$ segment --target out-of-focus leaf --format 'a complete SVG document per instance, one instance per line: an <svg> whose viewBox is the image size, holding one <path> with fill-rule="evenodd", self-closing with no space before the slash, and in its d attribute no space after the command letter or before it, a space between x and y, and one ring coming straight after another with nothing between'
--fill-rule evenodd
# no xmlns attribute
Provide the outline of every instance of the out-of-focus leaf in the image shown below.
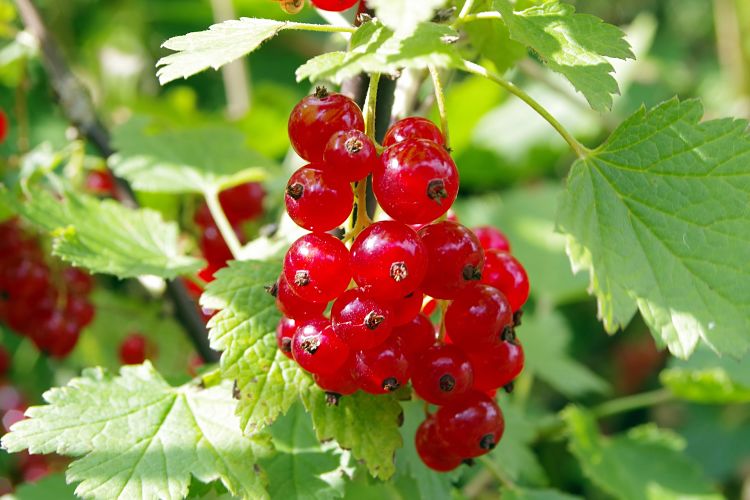
<svg viewBox="0 0 750 500"><path fill-rule="evenodd" d="M719 357L707 348L698 348L688 360L670 359L669 367L660 374L661 382L666 386L679 398L701 403L721 404L750 402L750 367L747 360L740 361L728 356Z"/></svg>

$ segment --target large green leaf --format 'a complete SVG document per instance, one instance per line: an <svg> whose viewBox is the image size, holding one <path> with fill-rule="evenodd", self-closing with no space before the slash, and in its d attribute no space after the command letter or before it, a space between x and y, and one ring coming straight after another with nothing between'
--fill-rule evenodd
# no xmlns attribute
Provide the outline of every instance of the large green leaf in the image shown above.
<svg viewBox="0 0 750 500"><path fill-rule="evenodd" d="M547 0L540 4L514 13L512 1L508 0L495 0L495 4L510 32L511 38L533 49L538 56L553 70L565 76L577 90L583 94L594 109L602 111L612 106L612 95L619 92L617 83L612 76L613 68L607 57L625 59L634 57L629 45L624 39L624 34L619 28L605 23L597 17L585 14L576 14L573 6L554 0Z"/></svg>
<svg viewBox="0 0 750 500"><path fill-rule="evenodd" d="M204 389L191 385L171 388L148 362L143 365L124 367L116 378L101 369L90 369L64 387L49 390L44 396L48 405L29 408L26 413L29 418L16 424L2 440L3 447L12 453L27 449L32 453L56 453L77 458L67 470L67 480L79 483L76 492L78 496L100 498L181 498L187 495L191 475L205 483L220 480L234 495L256 498L265 496L265 477L255 465L258 457L266 453L270 444L268 437L260 435L252 439L243 436L234 413L236 404L227 385Z"/></svg>
<svg viewBox="0 0 750 500"><path fill-rule="evenodd" d="M750 344L750 240L748 201L750 194L750 139L746 133L747 121L726 119L700 122L704 110L698 101L681 102L674 99L648 111L641 109L622 124L602 146L574 164L560 206L558 227L568 235L568 251L575 270L584 269L590 271L592 288L598 298L599 313L608 331L613 331L627 324L638 308L656 337L678 357L688 357L701 341L720 353L742 356Z"/></svg>
<svg viewBox="0 0 750 500"><path fill-rule="evenodd" d="M281 414L285 413L298 398L298 394L306 389L311 383L310 377L278 349L275 336L275 330L281 315L275 305L275 300L263 287L274 284L280 272L280 264L276 262L244 261L232 261L229 266L215 274L215 280L209 284L200 301L204 307L221 310L209 321L211 347L222 352L220 364L223 378L236 381L239 396L238 411L242 427L247 434L252 433L271 423Z"/></svg>
<svg viewBox="0 0 750 500"><path fill-rule="evenodd" d="M34 224L50 232L53 238L53 253L73 265L86 268L95 273L112 274L121 278L136 277L142 275L155 275L167 278L173 278L181 274L189 274L201 269L203 260L180 254L178 246L178 228L176 224L164 221L158 213L147 209L131 209L113 200L101 200L90 196L66 192L64 198L60 199L45 191L36 191L34 196L22 203L0 186L0 196L20 214Z"/></svg>
<svg viewBox="0 0 750 500"><path fill-rule="evenodd" d="M713 494L713 487L703 476L699 468L684 455L685 441L678 435L649 424L631 429L627 434L609 438L599 433L595 419L581 408L569 407L561 413L568 429L570 439L569 448L578 460L586 476L596 485L614 497L625 500L653 500L669 498L690 498L717 499L722 497Z"/></svg>
<svg viewBox="0 0 750 500"><path fill-rule="evenodd" d="M670 359L669 367L660 374L661 382L666 386L679 398L702 403L713 403L717 404L750 402L750 367L747 361L742 362L728 356L720 357L706 348L698 348L689 360Z"/></svg>
<svg viewBox="0 0 750 500"><path fill-rule="evenodd" d="M462 27L468 34L472 49L476 50L480 56L492 62L499 73L503 73L511 68L521 59L527 56L527 50L524 45L511 39L508 27L502 19L480 19L466 24ZM483 0L475 3L473 11L487 11L492 9L493 0Z"/></svg>
<svg viewBox="0 0 750 500"><path fill-rule="evenodd" d="M244 182L263 180L267 169L274 167L271 162L246 146L243 134L237 130L226 127L210 127L175 130L171 129L163 130L159 129L145 117L137 117L114 129L113 146L118 152L109 159L109 164L117 175L128 180L134 189L141 191L179 193L202 193L212 189L216 191Z"/></svg>
<svg viewBox="0 0 750 500"><path fill-rule="evenodd" d="M414 32L419 23L432 20L435 10L443 6L447 0L423 0L416 2L412 2L400 0L367 0L367 6L374 9L377 19L400 36L407 36Z"/></svg>

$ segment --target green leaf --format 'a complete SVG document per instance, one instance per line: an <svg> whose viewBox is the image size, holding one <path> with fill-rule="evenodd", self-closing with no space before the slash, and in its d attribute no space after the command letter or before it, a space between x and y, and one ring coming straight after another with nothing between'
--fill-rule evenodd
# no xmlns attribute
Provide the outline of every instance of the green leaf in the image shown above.
<svg viewBox="0 0 750 500"><path fill-rule="evenodd" d="M525 414L515 405L509 402L507 398L501 398L498 402L503 412L506 430L499 444L488 457L498 465L513 482L521 481L525 484L543 486L548 484L547 477L534 452L531 447L537 437L537 428L536 421Z"/></svg>
<svg viewBox="0 0 750 500"><path fill-rule="evenodd" d="M268 451L270 443L266 435L250 439L242 435L234 412L236 404L228 386L201 389L190 385L171 388L148 362L143 365L124 367L118 376L112 376L101 369L86 369L82 377L74 379L65 387L52 389L43 395L48 405L29 408L26 413L29 418L14 425L1 443L10 453L28 449L30 453L56 453L77 458L67 470L67 481L80 483L75 491L78 496L100 498L180 498L187 495L191 475L205 483L219 479L235 496L265 497L264 477L255 464L258 457Z"/></svg>
<svg viewBox="0 0 750 500"><path fill-rule="evenodd" d="M536 376L567 397L572 398L592 393L606 393L610 389L607 382L569 355L568 348L572 335L569 327L562 315L556 312L544 315L525 315L522 320L524 324L516 331L523 345L526 359L525 372Z"/></svg>
<svg viewBox="0 0 750 500"><path fill-rule="evenodd" d="M113 200L102 200L89 196L66 191L64 199L60 199L45 191L37 191L33 197L22 203L0 186L0 197L26 219L53 235L53 254L76 266L86 268L95 273L111 274L123 278L152 275L168 278L195 272L203 266L203 260L179 254L178 246L178 228L176 224L164 221L158 213L147 209L130 209Z"/></svg>
<svg viewBox="0 0 750 500"><path fill-rule="evenodd" d="M419 24L413 33L404 37L398 36L374 19L362 25L352 37L349 52L330 52L310 59L296 70L297 80L309 79L313 82L320 81L328 81L339 84L344 80L362 72L374 73L396 74L401 68L425 68L429 65L440 67L458 66L461 60L458 52L452 43L457 39L458 33L448 26L427 22Z"/></svg>
<svg viewBox="0 0 750 500"><path fill-rule="evenodd" d="M742 362L727 356L719 358L716 354L705 348L698 348L688 360L671 359L668 368L661 372L660 376L661 382L673 392L679 398L700 403L722 404L750 402L750 372L746 361Z"/></svg>
<svg viewBox="0 0 750 500"><path fill-rule="evenodd" d="M163 47L177 52L162 58L157 62L157 76L162 85L179 78L187 78L210 67L215 70L232 61L248 54L258 48L262 43L282 30L292 27L294 23L266 19L242 18L238 20L230 20L210 26L208 30L197 32L171 38L164 42Z"/></svg>
<svg viewBox="0 0 750 500"><path fill-rule="evenodd" d="M741 356L750 346L750 232L750 220L747 216L747 202L750 191L750 173L746 167L750 158L750 139L745 132L747 121L724 119L699 123L704 110L698 101L680 102L675 98L649 111L641 109L618 127L606 143L573 166L560 205L558 226L568 237L568 251L575 270L587 269L591 276L591 286L598 299L600 316L609 332L628 324L637 307L659 342L665 343L673 354L687 358L701 341L718 352Z"/></svg>
<svg viewBox="0 0 750 500"><path fill-rule="evenodd" d="M516 487L503 490L503 500L573 500L581 498L577 496L567 494L560 491L549 489L529 489Z"/></svg>
<svg viewBox="0 0 750 500"><path fill-rule="evenodd" d="M13 500L48 500L52 498L56 500L75 500L74 488L66 482L65 477L63 473L53 473L35 482L27 482L20 484L13 494Z"/></svg>
<svg viewBox="0 0 750 500"><path fill-rule="evenodd" d="M402 0L367 0L368 7L374 9L377 19L390 29L402 37L412 34L421 22L430 21L433 17L437 8L444 6L447 0L422 0L418 2L406 2Z"/></svg>
<svg viewBox="0 0 750 500"><path fill-rule="evenodd" d="M334 446L320 444L314 434L311 421L301 404L295 404L286 415L279 418L270 428L276 451L272 456L261 462L268 475L269 483L268 491L270 498L321 499L339 498L343 495L344 483L344 472L341 467L341 457L333 453Z"/></svg>
<svg viewBox="0 0 750 500"><path fill-rule="evenodd" d="M580 464L584 473L593 483L614 497L626 500L677 498L722 498L713 494L713 489L698 467L684 455L685 442L679 435L649 424L631 429L627 434L610 438L600 435L595 419L588 413L576 407L568 407L561 413L568 428L570 440L569 448Z"/></svg>
<svg viewBox="0 0 750 500"><path fill-rule="evenodd" d="M525 46L511 39L507 25L500 19L482 19L465 24L463 28L469 36L471 47L477 51L480 56L492 62L499 73L503 73L511 68L520 60L527 56L527 50ZM482 11L491 10L492 0L485 0L474 7L473 11ZM454 138L451 137L451 144Z"/></svg>
<svg viewBox="0 0 750 500"><path fill-rule="evenodd" d="M350 450L355 459L364 461L370 474L381 479L388 479L395 473L394 456L396 449L402 446L402 439L399 430L399 420L403 410L394 395L372 395L359 391L352 395L342 397L337 405L329 405L326 400L326 394L317 387L312 387L302 395L303 403L312 418L317 437L321 441L335 439L342 448Z"/></svg>
<svg viewBox="0 0 750 500"><path fill-rule="evenodd" d="M158 129L148 118L141 116L132 119L115 129L113 135L113 146L119 152L108 159L109 165L117 175L128 180L133 188L139 191L173 193L204 193L210 190L218 191L244 182L259 181L265 178L267 169L273 168L273 163L247 147L242 132L228 127L207 127L177 130L171 129Z"/></svg>
<svg viewBox="0 0 750 500"><path fill-rule="evenodd" d="M310 377L278 349L275 336L275 330L281 315L275 305L275 299L263 288L276 282L280 272L280 262L230 261L229 267L223 269L215 274L215 280L209 284L201 298L201 305L220 311L209 321L211 347L222 352L220 363L223 378L236 381L239 398L237 410L244 433L251 434L273 422L279 415L285 413L311 383Z"/></svg>
<svg viewBox="0 0 750 500"><path fill-rule="evenodd" d="M568 79L573 86L585 96L592 108L601 111L612 107L612 94L619 93L617 82L612 76L613 68L606 57L625 59L634 57L629 45L624 39L624 34L619 28L605 23L597 17L585 14L576 14L573 6L553 0L547 0L541 5L528 8L518 12L513 12L513 3L509 0L495 0L495 4L509 30L511 38L533 49L542 60L553 70L560 73Z"/></svg>

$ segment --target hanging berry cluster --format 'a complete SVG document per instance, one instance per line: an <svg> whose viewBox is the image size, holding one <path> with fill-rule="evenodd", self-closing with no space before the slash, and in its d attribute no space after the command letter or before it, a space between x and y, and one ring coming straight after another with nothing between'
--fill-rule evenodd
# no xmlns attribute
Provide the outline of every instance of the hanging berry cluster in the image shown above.
<svg viewBox="0 0 750 500"><path fill-rule="evenodd" d="M44 254L36 239L25 234L15 218L0 224L0 319L16 332L29 337L40 350L54 357L62 358L68 355L76 345L81 330L91 322L95 313L94 306L86 299L93 286L93 279L86 273L71 267L51 267L44 259Z"/></svg>
<svg viewBox="0 0 750 500"><path fill-rule="evenodd" d="M498 387L508 387L523 368L524 354L514 332L529 290L525 270L511 254L507 239L499 230L486 226L473 231L446 216L458 193L459 177L440 130L428 120L411 116L394 124L385 135L382 152L365 130L365 120L357 104L345 96L319 88L314 95L306 97L291 112L288 129L291 145L308 164L297 170L288 181L285 198L288 215L300 226L310 231L292 244L285 257L281 276L271 290L283 315L276 332L279 348L308 372L336 405L340 397L361 390L373 394L385 394L405 386L411 380L413 390L422 400L440 407L421 424L416 436L417 449L424 462L433 469L447 472L463 461L486 453L498 443L504 430L504 418L493 397ZM390 220L371 222L364 208L368 175L379 206ZM340 239L327 232L342 226L349 218L351 230ZM439 318L438 328L430 321L431 308ZM331 314L323 315L332 300Z"/></svg>

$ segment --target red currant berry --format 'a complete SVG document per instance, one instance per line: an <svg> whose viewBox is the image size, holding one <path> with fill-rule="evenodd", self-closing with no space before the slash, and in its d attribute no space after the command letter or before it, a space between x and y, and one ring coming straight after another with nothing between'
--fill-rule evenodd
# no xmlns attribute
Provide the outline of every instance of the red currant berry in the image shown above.
<svg viewBox="0 0 750 500"><path fill-rule="evenodd" d="M431 222L447 212L455 200L458 192L459 184L458 172L452 159L444 148L433 142L419 139L400 142L388 148L383 152L380 163L373 173L373 191L383 210L394 219L405 223L414 224Z"/></svg>
<svg viewBox="0 0 750 500"><path fill-rule="evenodd" d="M499 229L489 226L481 226L473 229L474 234L476 235L482 246L485 251L490 250L498 250L507 252L511 252L510 244L507 238Z"/></svg>
<svg viewBox="0 0 750 500"><path fill-rule="evenodd" d="M143 363L147 359L148 341L144 335L137 333L130 333L123 341L120 346L119 354L122 364L131 365Z"/></svg>
<svg viewBox="0 0 750 500"><path fill-rule="evenodd" d="M462 458L453 454L452 450L448 446L438 435L437 422L433 416L429 416L426 420L421 423L416 432L415 437L415 441L416 449L422 461L431 469L441 472L448 472L458 467L462 462Z"/></svg>
<svg viewBox="0 0 750 500"><path fill-rule="evenodd" d="M290 359L293 359L292 352L292 338L298 326L296 320L283 316L277 325L276 334L277 344L280 351Z"/></svg>
<svg viewBox="0 0 750 500"><path fill-rule="evenodd" d="M388 147L400 142L412 139L422 139L429 140L443 146L445 145L445 141L441 131L435 124L426 118L418 117L407 117L393 124L388 130L383 140L383 147Z"/></svg>
<svg viewBox="0 0 750 500"><path fill-rule="evenodd" d="M491 286L480 284L476 284L466 288L447 308L445 319L446 330L452 341L463 348L469 350L481 350L484 346L496 344L502 341L501 336L504 328L512 326L513 320L511 307L504 295L499 291Z"/></svg>
<svg viewBox="0 0 750 500"><path fill-rule="evenodd" d="M350 354L349 348L333 331L330 320L323 318L319 319L307 320L299 325L292 339L292 353L295 360L302 368L311 373L330 374L338 370L346 361Z"/></svg>
<svg viewBox="0 0 750 500"><path fill-rule="evenodd" d="M371 394L382 394L395 391L409 381L409 364L401 348L397 342L387 341L371 349L357 353L355 367L355 373L361 389Z"/></svg>
<svg viewBox="0 0 750 500"><path fill-rule="evenodd" d="M316 7L323 10L332 11L343 11L348 9L355 5L359 0L311 0L311 3Z"/></svg>
<svg viewBox="0 0 750 500"><path fill-rule="evenodd" d="M283 269L285 278L295 293L304 300L315 302L327 302L335 298L345 291L351 279L351 265L349 252L342 242L329 234L312 233L301 237L292 244L285 257Z"/></svg>
<svg viewBox="0 0 750 500"><path fill-rule="evenodd" d="M457 401L449 403L439 408L435 415L438 435L442 438L451 450L461 457L472 458L488 453L497 445L501 438L504 430L504 420L501 410L493 400L483 393L476 391L471 391Z"/></svg>
<svg viewBox="0 0 750 500"><path fill-rule="evenodd" d="M364 120L360 109L354 101L342 94L336 93L328 93L325 88L319 87L314 94L303 98L292 111L288 123L288 134L293 147L300 157L310 162L319 162L323 160L323 152L330 137L338 131L354 129L364 131Z"/></svg>
<svg viewBox="0 0 750 500"><path fill-rule="evenodd" d="M211 266L221 267L225 266L227 262L233 258L231 251L225 242L218 229L215 226L205 227L200 239L200 244L201 252Z"/></svg>
<svg viewBox="0 0 750 500"><path fill-rule="evenodd" d="M467 357L460 348L452 345L436 345L429 348L418 357L412 368L412 386L419 397L432 404L442 405L456 400L471 389L473 381L472 367Z"/></svg>
<svg viewBox="0 0 750 500"><path fill-rule="evenodd" d="M378 153L372 141L364 132L357 130L338 131L331 136L325 148L324 155L324 161L320 166L327 174L343 181L350 182L360 181L368 176L376 167L379 161Z"/></svg>
<svg viewBox="0 0 750 500"><path fill-rule="evenodd" d="M259 217L263 212L263 200L265 196L265 192L262 185L256 182L244 183L221 192L219 196L220 203L230 223L233 225L239 224Z"/></svg>
<svg viewBox="0 0 750 500"><path fill-rule="evenodd" d="M420 313L423 300L423 294L419 291L415 291L396 301L391 304L393 311L392 323L394 326L398 326L406 324L410 322Z"/></svg>
<svg viewBox="0 0 750 500"><path fill-rule="evenodd" d="M404 224L394 221L383 221L374 223L361 232L353 243L351 250L354 279L359 286L368 287L369 293L380 298L395 300L415 291L421 283L425 273L426 263L426 252L423 244L416 232Z"/></svg>
<svg viewBox="0 0 750 500"><path fill-rule="evenodd" d="M351 185L346 181L326 173L321 168L322 164L311 164L297 170L289 179L286 189L285 200L287 212L294 222L305 229L318 232L325 232L343 224L351 212L354 200Z"/></svg>
<svg viewBox="0 0 750 500"><path fill-rule="evenodd" d="M116 190L114 179L110 172L103 170L95 170L88 173L85 180L85 187L88 192L102 196L113 196Z"/></svg>
<svg viewBox="0 0 750 500"><path fill-rule="evenodd" d="M62 273L68 292L79 295L86 295L90 293L93 288L94 284L92 276L86 272L80 269L71 267L66 267Z"/></svg>
<svg viewBox="0 0 750 500"><path fill-rule="evenodd" d="M525 358L522 346L518 340L502 341L499 345L480 351L466 351L474 371L474 388L481 391L490 391L505 386L513 381L523 370Z"/></svg>
<svg viewBox="0 0 750 500"><path fill-rule="evenodd" d="M373 348L387 339L392 330L392 310L388 304L373 298L366 289L355 288L346 291L335 300L331 312L331 319L333 328L336 334L354 350L361 350Z"/></svg>
<svg viewBox="0 0 750 500"><path fill-rule="evenodd" d="M423 353L427 349L434 344L436 337L436 332L434 326L427 316L423 314L419 314L407 324L394 328L392 335L392 339L398 343L407 358L411 360Z"/></svg>
<svg viewBox="0 0 750 500"><path fill-rule="evenodd" d="M77 324L82 328L90 324L94 317L95 313L95 308L90 302L81 296L68 294L66 298L65 314L68 319L75 322Z"/></svg>
<svg viewBox="0 0 750 500"><path fill-rule="evenodd" d="M423 305L422 312L422 313L428 316L430 316L434 313L437 308L437 301L434 299L430 299Z"/></svg>
<svg viewBox="0 0 750 500"><path fill-rule="evenodd" d="M458 223L450 221L441 221L424 227L418 232L427 250L427 272L421 288L424 293L435 298L444 299L451 299L456 297L463 288L480 280L484 262L484 253L476 236L466 227Z"/></svg>
<svg viewBox="0 0 750 500"><path fill-rule="evenodd" d="M271 294L275 293L277 307L284 315L290 318L301 319L311 317L321 316L325 310L327 305L325 302L317 303L307 301L298 296L289 285L283 273L271 289Z"/></svg>
<svg viewBox="0 0 750 500"><path fill-rule="evenodd" d="M317 385L322 389L328 393L328 401L333 404L337 404L340 396L354 394L359 388L354 372L355 368L355 358L353 354L350 354L340 368L329 374L314 374L313 377Z"/></svg>
<svg viewBox="0 0 750 500"><path fill-rule="evenodd" d="M0 109L0 145L4 142L7 137L8 130L9 128L7 115L5 114L4 110Z"/></svg>
<svg viewBox="0 0 750 500"><path fill-rule="evenodd" d="M513 256L505 252L495 250L486 251L486 262L482 277L482 282L494 287L501 291L507 298L513 311L517 311L523 306L527 299L529 294L529 284L528 277L524 268Z"/></svg>

